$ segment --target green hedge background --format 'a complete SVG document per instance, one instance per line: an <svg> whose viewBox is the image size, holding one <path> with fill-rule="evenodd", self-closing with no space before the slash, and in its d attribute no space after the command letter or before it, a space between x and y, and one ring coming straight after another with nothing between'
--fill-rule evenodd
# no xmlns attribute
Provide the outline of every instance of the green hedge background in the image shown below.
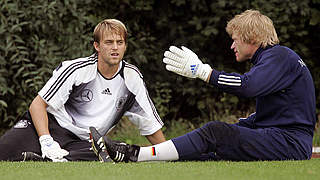
<svg viewBox="0 0 320 180"><path fill-rule="evenodd" d="M190 80L166 71L162 61L164 51L168 49L170 45L186 46L195 51L203 62L208 63L214 68L225 71L243 73L250 68L250 63L237 63L230 48L232 41L225 31L226 24L234 15L242 12L247 9L257 9L270 17L274 22L282 45L286 45L296 51L302 58L312 72L316 88L317 108L318 115L320 107L320 64L319 60L320 44L320 0L267 0L211 0L111 0L105 1L79 0L0 0L0 129L0 133L12 126L17 116L27 110L30 103L51 75L52 71L61 61L93 54L92 39L92 33L96 24L106 18L117 18L125 23L130 33L128 49L125 59L131 63L137 65L143 74L150 94L165 124L169 124L173 121L184 121L196 127L207 121L212 120L235 121L240 116L245 116L254 111L254 100L241 98L221 92L199 80Z"/></svg>

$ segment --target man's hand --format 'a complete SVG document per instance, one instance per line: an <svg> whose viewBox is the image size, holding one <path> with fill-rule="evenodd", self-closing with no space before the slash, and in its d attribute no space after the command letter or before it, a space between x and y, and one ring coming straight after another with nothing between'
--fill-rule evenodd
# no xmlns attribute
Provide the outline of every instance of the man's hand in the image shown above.
<svg viewBox="0 0 320 180"><path fill-rule="evenodd" d="M53 139L50 135L41 135L39 139L41 147L42 155L43 158L47 157L48 158L52 160L54 162L61 162L68 161L63 157L69 154L69 152L63 149L61 149L60 145L55 141Z"/></svg>
<svg viewBox="0 0 320 180"><path fill-rule="evenodd" d="M169 51L165 51L164 56L163 62L166 64L166 69L173 72L186 77L193 78L199 78L205 81L207 81L208 78L211 73L212 69L208 64L203 64L196 54L194 52L187 48L183 46L181 47L182 49L178 48L174 46L170 46Z"/></svg>

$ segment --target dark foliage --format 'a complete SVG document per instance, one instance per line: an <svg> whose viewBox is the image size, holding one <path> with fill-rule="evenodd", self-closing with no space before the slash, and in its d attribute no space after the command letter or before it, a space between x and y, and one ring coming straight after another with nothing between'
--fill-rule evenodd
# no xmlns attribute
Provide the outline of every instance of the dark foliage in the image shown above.
<svg viewBox="0 0 320 180"><path fill-rule="evenodd" d="M304 60L312 72L316 86L317 108L319 114L320 86L320 62L317 57L320 50L320 0L303 0L299 1L291 0L245 0L241 1L233 0L157 0L111 0L105 1L83 0L0 0L0 120L0 129L4 130L11 126L17 116L27 110L28 106L50 76L53 70L61 61L89 55L93 53L92 40L92 32L95 25L105 18L117 18L125 23L130 33L128 50L125 59L139 67L143 74L149 91L161 116L165 122L182 118L196 124L213 119L217 120L218 115L246 115L254 110L254 100L240 98L220 92L201 81L190 80L166 71L162 61L164 51L171 45L179 46L184 45L196 52L202 61L219 70L242 73L249 69L250 65L246 63L236 63L230 48L231 40L225 31L226 22L236 14L248 9L257 9L269 16L274 22L282 45L285 45L295 50Z"/></svg>

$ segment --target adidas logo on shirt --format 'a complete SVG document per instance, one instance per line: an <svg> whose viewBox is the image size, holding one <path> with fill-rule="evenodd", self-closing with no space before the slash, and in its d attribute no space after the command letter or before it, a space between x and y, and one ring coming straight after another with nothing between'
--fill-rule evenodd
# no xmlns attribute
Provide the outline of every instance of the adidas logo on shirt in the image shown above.
<svg viewBox="0 0 320 180"><path fill-rule="evenodd" d="M101 93L103 94L112 95L112 94L109 88L104 89Z"/></svg>

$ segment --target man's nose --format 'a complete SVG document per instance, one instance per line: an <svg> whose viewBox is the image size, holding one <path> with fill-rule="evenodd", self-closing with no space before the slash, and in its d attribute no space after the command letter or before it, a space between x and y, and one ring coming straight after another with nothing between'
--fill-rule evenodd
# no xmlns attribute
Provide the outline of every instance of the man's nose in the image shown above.
<svg viewBox="0 0 320 180"><path fill-rule="evenodd" d="M114 42L113 45L113 49L118 49L118 45L117 42Z"/></svg>
<svg viewBox="0 0 320 180"><path fill-rule="evenodd" d="M231 46L231 49L234 49L235 47L235 43L234 40Z"/></svg>

